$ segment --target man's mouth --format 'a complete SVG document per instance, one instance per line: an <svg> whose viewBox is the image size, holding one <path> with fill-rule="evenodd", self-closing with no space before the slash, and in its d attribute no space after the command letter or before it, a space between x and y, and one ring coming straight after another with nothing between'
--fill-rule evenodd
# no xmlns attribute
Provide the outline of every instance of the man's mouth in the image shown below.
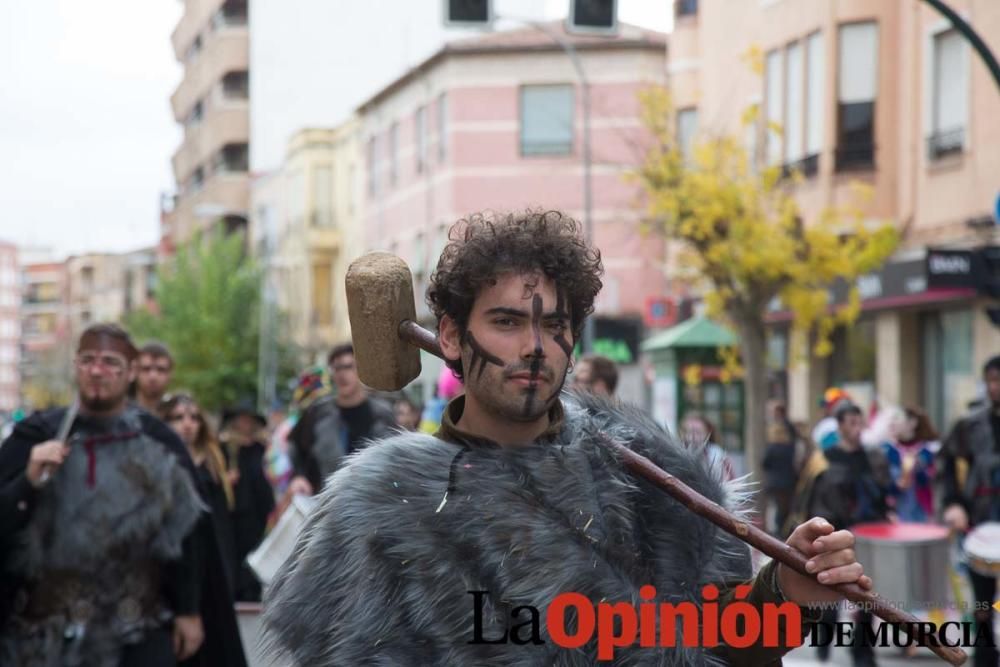
<svg viewBox="0 0 1000 667"><path fill-rule="evenodd" d="M516 373L509 376L508 379L513 382L522 386L529 386L536 385L542 382L548 382L547 378L543 373L536 374L526 373Z"/></svg>

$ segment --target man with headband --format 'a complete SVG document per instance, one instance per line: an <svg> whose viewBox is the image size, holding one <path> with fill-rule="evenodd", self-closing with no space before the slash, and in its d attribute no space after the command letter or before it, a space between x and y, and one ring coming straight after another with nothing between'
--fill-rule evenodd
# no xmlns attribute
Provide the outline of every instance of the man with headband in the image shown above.
<svg viewBox="0 0 1000 667"><path fill-rule="evenodd" d="M450 402L436 437L406 433L372 444L330 477L290 559L284 565L265 596L265 624L275 650L289 655L297 665L594 665L598 657L597 636L584 637L576 648L567 648L544 621L549 606L560 593L578 593L594 603L690 602L699 608L708 583L720 588L719 610L743 594L752 606L789 601L801 605L838 599L836 593L773 562L752 577L749 548L651 486L628 475L599 440L608 436L636 450L710 499L738 512L748 493L737 484L724 483L699 452L689 450L640 413L592 395L562 392L575 344L601 285L601 255L581 238L579 224L555 211L502 217L473 216L454 227L431 280L427 299L438 320L439 341L450 368L465 379L465 393ZM638 646L639 640L615 650L615 665L775 665L788 649L781 638L778 647L684 646L679 623L673 645ZM809 567L825 583L852 582L872 586L853 556L853 535L817 518L797 527L788 542L810 556ZM565 634L576 635L572 611L565 618Z"/></svg>
<svg viewBox="0 0 1000 667"><path fill-rule="evenodd" d="M0 618L0 664L28 667L55 665L173 665L196 654L205 640L204 603L219 593L202 587L207 567L219 564L214 541L206 538L201 520L204 507L195 486L191 463L183 444L166 425L128 402L127 389L135 377L137 352L127 332L114 324L95 324L83 331L74 360L78 415L64 408L37 413L22 421L0 448ZM243 664L237 638L238 659L212 664ZM213 624L225 618L212 611Z"/></svg>

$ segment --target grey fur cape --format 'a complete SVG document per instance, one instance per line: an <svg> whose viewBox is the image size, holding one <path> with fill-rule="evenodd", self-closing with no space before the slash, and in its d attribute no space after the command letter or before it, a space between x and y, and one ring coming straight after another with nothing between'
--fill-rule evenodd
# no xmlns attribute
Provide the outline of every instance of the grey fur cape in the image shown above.
<svg viewBox="0 0 1000 667"><path fill-rule="evenodd" d="M638 603L640 586L654 584L659 602L691 601L700 606L702 585L744 582L752 576L748 548L646 483L632 478L594 438L599 430L638 451L710 499L737 511L747 498L737 485L724 485L699 452L683 448L645 415L633 410L564 394L565 424L553 443L537 443L518 449L450 444L431 436L406 433L377 442L357 454L330 479L294 550L265 596L266 646L301 666L366 665L595 665L596 639L576 650L560 648L548 635L545 625L546 606L561 592L580 592L593 601ZM490 591L483 605L482 637L493 640L528 616L511 619L511 611L524 604L539 609L542 644L472 644L475 609L470 591ZM701 648L638 648L617 649L615 665L725 665L724 658Z"/></svg>

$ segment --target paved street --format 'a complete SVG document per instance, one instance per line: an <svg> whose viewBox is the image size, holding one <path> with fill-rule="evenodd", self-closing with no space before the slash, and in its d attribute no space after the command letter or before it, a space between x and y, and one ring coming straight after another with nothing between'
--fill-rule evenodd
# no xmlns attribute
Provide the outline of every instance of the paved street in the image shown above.
<svg viewBox="0 0 1000 667"><path fill-rule="evenodd" d="M848 667L852 665L849 649L845 648L834 648L828 662L824 663L819 661L816 656L816 649L804 646L788 654L783 662L785 667L817 667L835 665ZM931 651L921 651L914 659L904 658L900 649L892 648L884 649L876 649L877 660L880 667L901 667L905 664L914 665L938 665L943 664Z"/></svg>

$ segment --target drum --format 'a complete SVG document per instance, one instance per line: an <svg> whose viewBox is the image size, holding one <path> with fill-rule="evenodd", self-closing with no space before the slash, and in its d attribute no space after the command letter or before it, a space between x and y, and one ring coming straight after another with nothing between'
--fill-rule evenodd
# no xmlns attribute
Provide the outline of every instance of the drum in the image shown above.
<svg viewBox="0 0 1000 667"><path fill-rule="evenodd" d="M873 582L875 589L882 597L907 609L941 608L947 606L949 598L949 531L945 526L917 523L869 523L856 525L850 529L856 540L855 550L857 559Z"/></svg>
<svg viewBox="0 0 1000 667"><path fill-rule="evenodd" d="M989 577L1000 577L1000 522L988 522L975 527L966 537L963 544L970 569L981 575Z"/></svg>
<svg viewBox="0 0 1000 667"><path fill-rule="evenodd" d="M275 526L258 548L247 556L247 563L264 587L268 586L281 566L292 553L298 537L316 501L314 497L296 495L283 513Z"/></svg>

